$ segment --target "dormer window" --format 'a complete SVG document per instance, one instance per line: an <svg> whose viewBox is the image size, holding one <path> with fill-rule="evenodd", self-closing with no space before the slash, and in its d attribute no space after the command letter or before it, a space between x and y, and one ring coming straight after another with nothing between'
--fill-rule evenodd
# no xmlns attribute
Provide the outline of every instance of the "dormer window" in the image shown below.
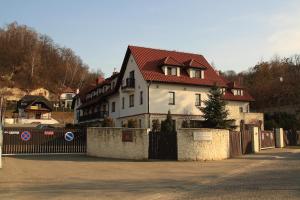
<svg viewBox="0 0 300 200"><path fill-rule="evenodd" d="M235 97L236 96L243 96L243 90L241 89L232 89L232 91Z"/></svg>
<svg viewBox="0 0 300 200"><path fill-rule="evenodd" d="M222 95L225 95L226 89L224 88L219 89L221 90Z"/></svg>
<svg viewBox="0 0 300 200"><path fill-rule="evenodd" d="M204 79L204 70L199 69L195 69L192 68L188 69L188 72L190 76L190 78L197 78Z"/></svg>
<svg viewBox="0 0 300 200"><path fill-rule="evenodd" d="M201 78L201 70L195 70L195 78Z"/></svg>
<svg viewBox="0 0 300 200"><path fill-rule="evenodd" d="M163 66L163 70L165 74L166 75L179 76L180 74L180 69L177 67Z"/></svg>

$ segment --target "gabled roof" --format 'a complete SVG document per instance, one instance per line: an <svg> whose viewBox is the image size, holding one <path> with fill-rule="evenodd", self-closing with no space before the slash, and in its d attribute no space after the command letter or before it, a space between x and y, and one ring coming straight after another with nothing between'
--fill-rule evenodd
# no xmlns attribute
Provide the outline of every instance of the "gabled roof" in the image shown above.
<svg viewBox="0 0 300 200"><path fill-rule="evenodd" d="M42 103L50 110L52 110L52 106L50 102L43 96L30 95L26 95L18 101L18 108L22 108L25 109L29 107L31 105L35 103Z"/></svg>
<svg viewBox="0 0 300 200"><path fill-rule="evenodd" d="M65 87L62 91L62 93L75 93L73 89L69 87Z"/></svg>
<svg viewBox="0 0 300 200"><path fill-rule="evenodd" d="M186 66L193 68L207 69L207 67L205 67L199 62L196 60L193 59L189 60L187 63L186 61Z"/></svg>
<svg viewBox="0 0 300 200"><path fill-rule="evenodd" d="M164 58L162 64L161 65L177 66L179 66L183 67L184 65L183 64L179 62L175 59L172 57L168 56Z"/></svg>
<svg viewBox="0 0 300 200"><path fill-rule="evenodd" d="M122 66L118 83L120 86L122 77L124 73L130 54L133 56L143 77L147 81L160 82L164 83L193 85L210 86L216 85L220 87L231 88L226 90L225 94L223 99L227 100L246 101L254 101L253 97L244 89L243 96L233 95L230 89L235 88L242 88L238 83L232 84L221 75L218 74L202 55L191 53L182 52L165 50L149 48L134 46L128 46L128 47ZM180 76L166 75L161 71L161 65L162 61L167 64L171 65L180 66L184 66L180 68ZM204 79L194 78L190 78L190 77L185 69L190 67L193 68L198 68L205 69L205 75Z"/></svg>

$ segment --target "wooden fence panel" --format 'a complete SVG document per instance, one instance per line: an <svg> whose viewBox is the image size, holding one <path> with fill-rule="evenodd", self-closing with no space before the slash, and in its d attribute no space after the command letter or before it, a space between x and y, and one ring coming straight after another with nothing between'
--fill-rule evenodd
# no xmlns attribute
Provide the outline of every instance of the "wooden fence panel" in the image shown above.
<svg viewBox="0 0 300 200"><path fill-rule="evenodd" d="M244 130L241 132L242 144L242 153L244 154L248 154L253 152L252 149L252 135L250 131L248 130Z"/></svg>
<svg viewBox="0 0 300 200"><path fill-rule="evenodd" d="M275 148L275 135L274 131L261 131L261 149L270 148Z"/></svg>
<svg viewBox="0 0 300 200"><path fill-rule="evenodd" d="M229 136L230 134L230 156L233 157L239 156L242 155L241 137L241 132L237 131L230 131Z"/></svg>

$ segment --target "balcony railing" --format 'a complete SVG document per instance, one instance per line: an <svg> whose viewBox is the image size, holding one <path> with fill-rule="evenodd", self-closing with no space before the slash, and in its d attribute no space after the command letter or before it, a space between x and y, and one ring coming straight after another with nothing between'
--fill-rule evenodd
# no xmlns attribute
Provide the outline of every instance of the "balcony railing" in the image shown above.
<svg viewBox="0 0 300 200"><path fill-rule="evenodd" d="M79 117L78 121L81 122L92 120L101 119L103 119L108 116L108 111L102 111L94 113L88 115L80 116Z"/></svg>
<svg viewBox="0 0 300 200"><path fill-rule="evenodd" d="M133 91L135 88L135 79L131 78L127 78L125 81L125 85L122 86L122 90L126 92L127 91Z"/></svg>

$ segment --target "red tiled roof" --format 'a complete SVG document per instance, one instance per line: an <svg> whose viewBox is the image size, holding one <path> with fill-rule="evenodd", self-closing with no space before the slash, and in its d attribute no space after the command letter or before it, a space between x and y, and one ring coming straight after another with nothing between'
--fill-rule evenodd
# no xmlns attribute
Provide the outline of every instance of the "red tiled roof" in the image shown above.
<svg viewBox="0 0 300 200"><path fill-rule="evenodd" d="M133 46L128 47L136 62L143 76L146 81L153 81L167 83L173 83L195 85L212 86L216 84L221 87L231 88L232 87L237 88L241 88L238 84L230 85L230 82L216 72L203 56L197 54L165 50L149 48ZM254 101L253 97L245 90L243 96L234 96L229 89L224 96L224 100L248 101ZM164 65L165 64L180 66L180 76L166 75L162 72L161 68L162 60ZM205 69L205 74L204 79L194 78L190 78L186 70L187 67L200 68Z"/></svg>
<svg viewBox="0 0 300 200"><path fill-rule="evenodd" d="M163 63L161 64L166 65L181 66L183 67L184 65L176 60L176 59L173 58L168 56L169 57L167 57L163 59Z"/></svg>
<svg viewBox="0 0 300 200"><path fill-rule="evenodd" d="M68 87L67 87L65 88L64 88L62 93L74 93L74 90L72 88Z"/></svg>
<svg viewBox="0 0 300 200"><path fill-rule="evenodd" d="M193 59L189 60L191 61L186 62L186 65L189 67L195 68L199 68L206 69L206 67L205 67L200 63L197 61Z"/></svg>
<svg viewBox="0 0 300 200"><path fill-rule="evenodd" d="M170 51L157 49L148 48L133 46L128 46L145 80L152 81L164 82L169 83L176 83L196 85L202 85L211 86L215 84L215 83L219 86L226 87L226 84L213 69L210 65L202 55L174 51ZM205 72L205 79L194 78L190 78L185 69L181 67L180 76L167 75L163 74L160 68L160 61L167 57L171 57L177 61L183 64L191 61L196 62L207 68Z"/></svg>
<svg viewBox="0 0 300 200"><path fill-rule="evenodd" d="M254 99L247 91L243 90L243 94L242 96L238 95L234 95L230 90L231 89L227 90L226 90L225 94L222 99L225 100L243 101L255 101Z"/></svg>

